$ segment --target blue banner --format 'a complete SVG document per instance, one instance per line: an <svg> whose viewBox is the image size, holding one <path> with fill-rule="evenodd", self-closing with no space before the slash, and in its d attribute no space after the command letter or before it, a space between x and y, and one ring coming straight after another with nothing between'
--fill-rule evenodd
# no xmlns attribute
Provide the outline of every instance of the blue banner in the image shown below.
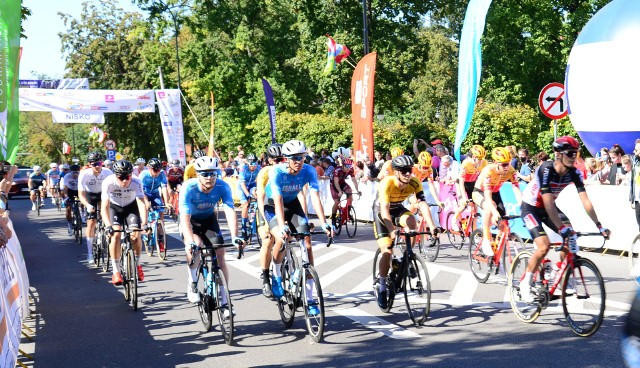
<svg viewBox="0 0 640 368"><path fill-rule="evenodd" d="M272 144L276 142L276 114L275 103L272 89L269 83L266 79L262 78L261 77L262 81L263 87L270 120L271 138Z"/></svg>
<svg viewBox="0 0 640 368"><path fill-rule="evenodd" d="M459 52L458 91L458 122L454 147L454 155L459 161L460 157L461 145L469 130L474 110L480 81L481 67L481 50L480 39L484 31L486 15L492 0L471 0L467 8L460 41Z"/></svg>

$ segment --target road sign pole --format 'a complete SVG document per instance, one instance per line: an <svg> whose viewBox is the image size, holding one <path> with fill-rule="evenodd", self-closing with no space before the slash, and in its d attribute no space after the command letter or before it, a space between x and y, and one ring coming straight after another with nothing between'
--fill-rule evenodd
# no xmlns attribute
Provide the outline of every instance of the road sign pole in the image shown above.
<svg viewBox="0 0 640 368"><path fill-rule="evenodd" d="M557 140L557 120L555 119L553 119L554 127L554 141Z"/></svg>

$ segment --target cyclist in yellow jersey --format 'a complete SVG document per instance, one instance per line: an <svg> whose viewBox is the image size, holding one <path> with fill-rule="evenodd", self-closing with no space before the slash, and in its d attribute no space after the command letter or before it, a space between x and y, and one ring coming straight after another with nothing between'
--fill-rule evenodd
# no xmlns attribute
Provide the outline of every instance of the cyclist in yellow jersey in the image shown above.
<svg viewBox="0 0 640 368"><path fill-rule="evenodd" d="M459 178L456 181L459 203L458 207L455 212L455 220L452 225L454 231L459 231L458 226L458 221L460 216L469 201L469 206L475 206L475 203L471 200L473 189L478 178L483 169L489 163L485 160L486 150L480 145L473 145L470 151L471 155L464 160L461 165Z"/></svg>
<svg viewBox="0 0 640 368"><path fill-rule="evenodd" d="M397 233L394 220L399 218L399 225L413 230L417 229L416 219L410 211L403 206L402 202L414 193L419 210L424 218L430 218L429 208L425 200L422 186L418 179L412 176L413 160L408 155L400 155L392 159L391 166L396 174L385 177L380 183L378 189L378 197L374 204L373 210L374 214L374 234L381 253L379 265L380 276L379 280L378 305L383 309L387 309L387 295L386 280L390 265L392 253L392 246Z"/></svg>
<svg viewBox="0 0 640 368"><path fill-rule="evenodd" d="M426 182L430 192L436 204L443 208L443 203L439 201L437 192L433 180L433 171L431 164L432 157L428 152L424 151L418 155L418 163L413 166L412 171L412 175L418 179L422 184L424 191L424 183ZM441 228L436 228L435 222L431 215L431 211L429 211L429 215L426 219L428 227L433 231L441 232ZM414 205L415 207L415 196L411 195L409 199L412 204L410 209L415 213Z"/></svg>
<svg viewBox="0 0 640 368"><path fill-rule="evenodd" d="M197 173L194 165L195 163L196 162L189 164L185 167L184 174L184 182L192 178L197 178ZM198 150L193 153L193 157L196 159L206 156L205 152L201 150Z"/></svg>
<svg viewBox="0 0 640 368"><path fill-rule="evenodd" d="M391 154L392 160L388 160L384 162L377 177L378 180L382 180L385 176L393 175L392 164L393 157L394 158L398 156L403 155L404 155L404 153L403 149L398 147L393 147L390 152Z"/></svg>
<svg viewBox="0 0 640 368"><path fill-rule="evenodd" d="M515 169L510 165L511 155L507 149L503 147L497 147L492 152L492 157L495 163L487 165L481 172L476 182L472 195L473 201L484 210L483 215L483 231L482 250L485 255L492 255L494 254L491 244L491 238L490 227L497 219L505 214L505 209L499 192L501 185L507 181L511 182L518 206L520 205L522 198L522 194L519 187ZM499 228L496 239L503 229Z"/></svg>

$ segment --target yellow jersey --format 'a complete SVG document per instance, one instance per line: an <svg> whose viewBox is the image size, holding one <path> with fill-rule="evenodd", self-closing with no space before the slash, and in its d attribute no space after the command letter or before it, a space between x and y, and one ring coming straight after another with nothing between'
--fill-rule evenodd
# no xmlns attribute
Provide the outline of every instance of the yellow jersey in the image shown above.
<svg viewBox="0 0 640 368"><path fill-rule="evenodd" d="M184 171L184 180L185 182L189 179L198 177L197 176L197 172L193 163L187 165Z"/></svg>
<svg viewBox="0 0 640 368"><path fill-rule="evenodd" d="M483 159L476 165L474 162L473 158L469 157L463 161L460 167L460 174L465 182L475 182L483 169L485 168L488 163L487 160Z"/></svg>
<svg viewBox="0 0 640 368"><path fill-rule="evenodd" d="M499 164L487 164L478 177L474 188L481 191L490 190L494 193L498 192L503 183L510 181L513 185L518 185L516 174L516 171L510 164L507 169L503 171L499 168L498 169Z"/></svg>
<svg viewBox="0 0 640 368"><path fill-rule="evenodd" d="M390 175L381 180L378 189L378 197L380 204L384 203L397 204L402 202L412 194L416 194L417 199L424 200L423 188L421 183L417 178L412 176L408 184L404 188L400 188L400 183L395 175Z"/></svg>
<svg viewBox="0 0 640 368"><path fill-rule="evenodd" d="M420 182L424 182L425 180L432 181L433 181L433 170L430 166L426 168L418 164L415 164L412 169L412 175L417 178Z"/></svg>
<svg viewBox="0 0 640 368"><path fill-rule="evenodd" d="M274 167L272 166L266 166L262 168L261 169L256 178L256 195L260 195L264 193L269 180L269 170Z"/></svg>

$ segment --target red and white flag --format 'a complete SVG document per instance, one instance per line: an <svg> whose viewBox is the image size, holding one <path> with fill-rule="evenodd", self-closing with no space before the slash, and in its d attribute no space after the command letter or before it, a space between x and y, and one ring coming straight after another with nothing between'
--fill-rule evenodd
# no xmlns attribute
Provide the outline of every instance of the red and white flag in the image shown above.
<svg viewBox="0 0 640 368"><path fill-rule="evenodd" d="M72 148L67 142L63 142L62 149L62 153L65 155L67 155L71 153Z"/></svg>

